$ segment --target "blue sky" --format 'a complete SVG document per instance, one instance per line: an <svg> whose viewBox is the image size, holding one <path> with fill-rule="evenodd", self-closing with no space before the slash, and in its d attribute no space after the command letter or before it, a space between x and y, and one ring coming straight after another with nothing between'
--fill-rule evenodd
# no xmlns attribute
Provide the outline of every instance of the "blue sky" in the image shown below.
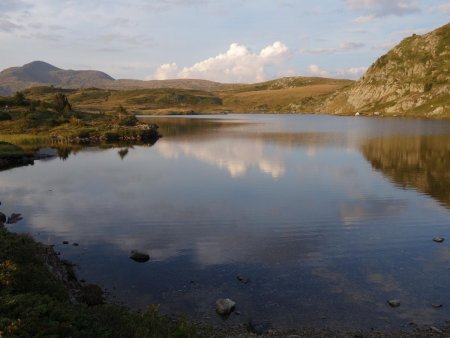
<svg viewBox="0 0 450 338"><path fill-rule="evenodd" d="M34 60L43 60L63 69L95 69L104 71L116 78L156 79L175 78L202 78L225 82L252 82L290 75L314 75L336 77L358 78L371 63L406 36L428 32L450 21L450 1L426 0L239 0L18 0L0 0L0 69L24 64Z"/></svg>

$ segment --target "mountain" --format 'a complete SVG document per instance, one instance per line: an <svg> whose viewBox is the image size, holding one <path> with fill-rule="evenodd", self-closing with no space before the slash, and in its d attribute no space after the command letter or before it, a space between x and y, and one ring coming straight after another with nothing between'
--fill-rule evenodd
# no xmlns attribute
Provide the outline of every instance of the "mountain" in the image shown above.
<svg viewBox="0 0 450 338"><path fill-rule="evenodd" d="M129 89L175 88L180 89L205 90L209 91L220 90L233 87L235 85L228 85L206 80L191 79L169 80L159 80L145 81L124 79L116 80L104 72L91 70L65 70L61 69L42 61L35 61L19 67L14 67L3 70L0 74L0 95L9 95L17 91L39 86L47 86L51 85L64 88L82 88L95 87L105 89L116 89L120 90Z"/></svg>
<svg viewBox="0 0 450 338"><path fill-rule="evenodd" d="M114 81L114 79L105 73L99 71L87 70L82 70L78 71L72 70L64 70L41 61L35 61L20 67L14 67L3 70L0 74L0 86L3 92L9 93L35 86L42 85L52 85L70 88L76 87L97 86L109 81Z"/></svg>
<svg viewBox="0 0 450 338"><path fill-rule="evenodd" d="M450 23L427 34L421 35L413 35L405 39L386 54L382 56L370 67L362 78L349 87L339 90L329 98L325 102L319 109L322 112L337 114L354 114L358 112L362 114L416 116L429 116L439 117L450 116Z"/></svg>

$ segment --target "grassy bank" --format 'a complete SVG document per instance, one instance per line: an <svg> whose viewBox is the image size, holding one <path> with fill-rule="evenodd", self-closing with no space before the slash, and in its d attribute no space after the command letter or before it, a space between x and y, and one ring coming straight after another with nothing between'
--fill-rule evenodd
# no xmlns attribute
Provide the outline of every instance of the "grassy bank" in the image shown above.
<svg viewBox="0 0 450 338"><path fill-rule="evenodd" d="M59 89L59 92L49 87L50 93L43 91L48 95L44 97L37 97L19 92L11 97L0 97L0 107L4 107L0 113L0 140L23 145L39 145L50 140L54 142L79 143L91 143L125 141L142 141L155 142L158 138L157 126L142 123L135 116L122 106L116 106L114 110L108 113L85 111L73 106L65 94L66 90Z"/></svg>
<svg viewBox="0 0 450 338"><path fill-rule="evenodd" d="M76 304L71 299L67 286L62 280L51 273L48 267L49 255L55 255L51 248L38 244L29 235L11 233L5 227L0 226L0 337L127 337L197 337L210 335L204 330L200 331L190 321L181 319L174 321L160 314L157 306L151 306L144 312L134 312L124 307L108 304L102 304L91 306L84 303L93 304L90 300L83 295L83 286L79 290L79 300ZM64 263L59 267L52 266L53 270L64 269Z"/></svg>

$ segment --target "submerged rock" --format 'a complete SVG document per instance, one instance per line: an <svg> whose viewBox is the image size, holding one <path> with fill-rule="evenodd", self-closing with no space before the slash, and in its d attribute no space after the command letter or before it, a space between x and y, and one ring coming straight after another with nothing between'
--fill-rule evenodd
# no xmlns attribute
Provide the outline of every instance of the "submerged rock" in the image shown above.
<svg viewBox="0 0 450 338"><path fill-rule="evenodd" d="M7 220L6 215L1 212L0 213L0 224L2 224L6 223Z"/></svg>
<svg viewBox="0 0 450 338"><path fill-rule="evenodd" d="M389 300L388 302L389 306L393 307L394 308L399 307L401 305L400 300L394 299L393 300Z"/></svg>
<svg viewBox="0 0 450 338"><path fill-rule="evenodd" d="M272 328L272 326L270 322L264 322L258 323L251 320L247 325L247 330L252 333L254 333L258 335L262 335L268 333Z"/></svg>
<svg viewBox="0 0 450 338"><path fill-rule="evenodd" d="M144 263L142 262L147 262L150 258L151 257L147 254L136 250L132 250L131 252L130 259L135 260L133 261Z"/></svg>
<svg viewBox="0 0 450 338"><path fill-rule="evenodd" d="M8 216L7 224L14 224L18 222L23 219L20 214L13 213L9 218Z"/></svg>
<svg viewBox="0 0 450 338"><path fill-rule="evenodd" d="M219 315L226 316L228 315L234 310L236 303L232 300L228 298L225 299L221 298L216 301L216 311Z"/></svg>
<svg viewBox="0 0 450 338"><path fill-rule="evenodd" d="M441 237L434 237L433 240L434 242L441 243L445 241L445 238Z"/></svg>
<svg viewBox="0 0 450 338"><path fill-rule="evenodd" d="M443 334L443 331L440 329L434 326L430 326L430 329L435 332L441 334Z"/></svg>
<svg viewBox="0 0 450 338"><path fill-rule="evenodd" d="M250 279L246 277L240 275L238 276L237 277L238 281L244 284L248 284L250 281Z"/></svg>
<svg viewBox="0 0 450 338"><path fill-rule="evenodd" d="M436 304L432 304L432 307L435 308L440 308L444 305L440 304L434 303Z"/></svg>
<svg viewBox="0 0 450 338"><path fill-rule="evenodd" d="M62 244L69 244L69 242L67 241L63 241Z"/></svg>

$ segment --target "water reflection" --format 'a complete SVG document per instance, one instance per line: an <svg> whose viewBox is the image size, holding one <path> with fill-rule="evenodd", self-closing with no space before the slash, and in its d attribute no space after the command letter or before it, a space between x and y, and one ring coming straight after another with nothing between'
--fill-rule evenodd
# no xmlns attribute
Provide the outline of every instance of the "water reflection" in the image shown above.
<svg viewBox="0 0 450 338"><path fill-rule="evenodd" d="M132 307L142 307L151 302L161 303L166 312L187 312L197 319L225 325L241 323L250 318L269 320L278 328L313 326L339 328L397 328L411 320L428 324L445 320L450 314L450 306L436 311L429 304L447 300L449 251L430 240L435 236L449 237L450 212L425 194L397 187L414 187L448 206L448 185L439 186L439 193L434 192L433 184L423 182L448 180L448 135L442 139L442 126L419 121L402 122L396 127L385 121L326 117L275 116L205 119L161 119L162 138L152 147L122 145L120 149L86 148L62 161L37 162L35 166L15 169L0 174L0 188L3 203L25 215L25 221L14 229L30 231L48 244L55 244L65 257L78 263L83 278L103 285ZM223 322L214 316L213 301L223 296L235 299L242 314ZM148 252L152 258L148 264L138 265L128 259L128 252L135 249ZM386 304L386 299L401 298L402 306L394 312ZM239 273L250 277L253 282L244 286L235 280ZM80 247L58 245L62 240L77 241ZM395 186L371 166L389 177L395 177Z"/></svg>
<svg viewBox="0 0 450 338"><path fill-rule="evenodd" d="M380 171L396 184L404 188L413 188L431 196L436 199L448 208L450 208L450 135L437 135L433 136L413 136L402 137L396 136L371 139L364 143L361 149L365 157L375 169Z"/></svg>

